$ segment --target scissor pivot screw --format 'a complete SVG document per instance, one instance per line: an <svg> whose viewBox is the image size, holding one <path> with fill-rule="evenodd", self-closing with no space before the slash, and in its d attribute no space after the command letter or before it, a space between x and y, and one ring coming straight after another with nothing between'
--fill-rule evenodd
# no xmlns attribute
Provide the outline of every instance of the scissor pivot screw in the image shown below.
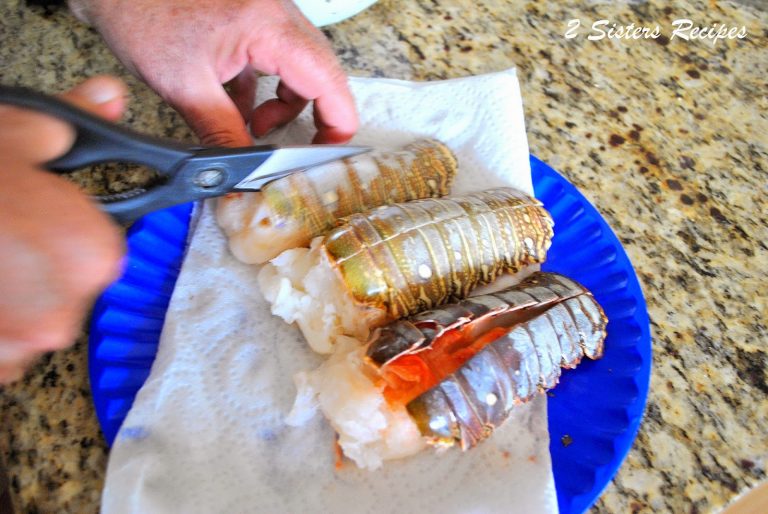
<svg viewBox="0 0 768 514"><path fill-rule="evenodd" d="M225 174L223 170L216 168L211 168L198 172L194 179L195 186L196 185L203 188L212 188L221 185L225 179Z"/></svg>

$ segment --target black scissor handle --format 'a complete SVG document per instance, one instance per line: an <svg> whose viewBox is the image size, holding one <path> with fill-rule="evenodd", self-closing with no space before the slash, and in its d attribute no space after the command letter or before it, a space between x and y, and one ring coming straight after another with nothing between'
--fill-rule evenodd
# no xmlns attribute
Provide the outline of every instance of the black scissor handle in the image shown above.
<svg viewBox="0 0 768 514"><path fill-rule="evenodd" d="M143 135L94 116L57 98L22 87L0 86L0 103L35 110L53 116L71 124L76 129L77 135L76 140L69 152L45 165L48 170L59 172L73 171L85 166L109 162L124 162L145 165L165 175L171 174L182 161L193 155L194 148Z"/></svg>
<svg viewBox="0 0 768 514"><path fill-rule="evenodd" d="M220 196L230 192L252 171L266 160L275 151L273 146L266 145L259 147L233 148L208 148L197 150L193 156L183 162L169 177L165 183L155 185L142 193L116 201L102 203L101 208L119 222L123 223L133 221L150 212L162 209L186 202ZM247 184L237 188L242 191L258 190L263 182L258 182L255 189L250 189ZM262 181L283 177L286 173L279 172L273 176L261 177Z"/></svg>

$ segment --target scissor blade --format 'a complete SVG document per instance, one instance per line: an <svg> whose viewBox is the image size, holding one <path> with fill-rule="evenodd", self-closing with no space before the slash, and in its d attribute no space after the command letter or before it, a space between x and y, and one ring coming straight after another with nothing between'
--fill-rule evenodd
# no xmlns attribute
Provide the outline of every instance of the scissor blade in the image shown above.
<svg viewBox="0 0 768 514"><path fill-rule="evenodd" d="M270 157L248 175L245 179L238 183L235 189L259 189L268 182L295 172L302 171L315 166L365 153L371 150L371 147L332 145L312 145L310 146L288 146L275 149Z"/></svg>

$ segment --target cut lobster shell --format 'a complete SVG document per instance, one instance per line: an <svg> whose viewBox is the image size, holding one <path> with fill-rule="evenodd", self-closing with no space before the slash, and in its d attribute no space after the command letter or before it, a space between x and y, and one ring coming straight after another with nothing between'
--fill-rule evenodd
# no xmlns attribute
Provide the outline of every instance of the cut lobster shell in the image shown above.
<svg viewBox="0 0 768 514"><path fill-rule="evenodd" d="M592 359L601 358L606 331L607 320L601 308L591 294L584 287L561 275L550 273L535 273L518 285L497 293L469 298L463 301L392 323L374 333L367 350L368 360L382 372L401 357L431 351L438 340L457 331L470 331L478 337L502 326L505 333L485 346L450 375L441 378L438 384L409 402L406 407L420 430L433 444L451 445L458 441L463 449L470 448L485 438L506 420L514 406L527 401L537 393L553 387L558 383L562 367L574 368L584 355Z"/></svg>

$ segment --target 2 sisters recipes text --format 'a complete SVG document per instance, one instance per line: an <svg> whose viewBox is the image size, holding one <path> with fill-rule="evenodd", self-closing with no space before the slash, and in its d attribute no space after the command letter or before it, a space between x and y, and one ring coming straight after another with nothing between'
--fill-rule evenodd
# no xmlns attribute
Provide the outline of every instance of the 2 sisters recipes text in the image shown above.
<svg viewBox="0 0 768 514"><path fill-rule="evenodd" d="M728 39L744 39L747 35L746 27L730 26L721 23L717 23L707 26L700 26L688 19L676 19L671 23L672 29L668 39L672 40L678 38L688 41L704 41L709 42L714 46L719 40ZM623 25L612 23L606 19L601 19L593 22L588 28L587 39L591 41L596 41L604 39L622 39L627 40L650 39L656 39L662 36L662 28L657 24L651 27L633 24ZM580 19L575 18L567 21L567 28L563 36L567 39L573 39L583 35L583 30L580 30L582 23Z"/></svg>

